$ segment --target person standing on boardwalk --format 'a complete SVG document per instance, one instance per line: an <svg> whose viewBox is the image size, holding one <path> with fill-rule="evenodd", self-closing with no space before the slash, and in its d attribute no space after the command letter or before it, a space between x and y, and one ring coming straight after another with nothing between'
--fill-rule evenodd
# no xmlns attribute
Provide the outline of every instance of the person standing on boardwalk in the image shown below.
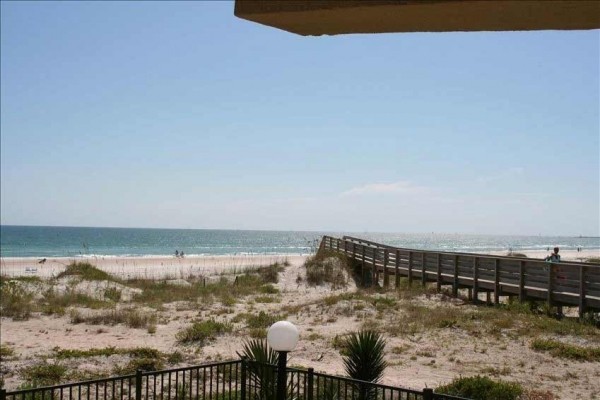
<svg viewBox="0 0 600 400"><path fill-rule="evenodd" d="M559 253L559 247L554 247L553 252L553 253L545 258L545 261L553 262L560 262L561 260Z"/></svg>

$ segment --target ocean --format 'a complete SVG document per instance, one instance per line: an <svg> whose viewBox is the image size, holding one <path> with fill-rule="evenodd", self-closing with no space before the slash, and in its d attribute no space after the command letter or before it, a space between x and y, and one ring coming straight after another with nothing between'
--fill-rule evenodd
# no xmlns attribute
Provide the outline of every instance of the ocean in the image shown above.
<svg viewBox="0 0 600 400"><path fill-rule="evenodd" d="M2 225L0 229L0 256L4 258L13 257L52 257L141 256L173 255L176 250L189 255L239 255L243 254L290 255L311 253L317 246L322 235L326 234L338 237L350 235L398 247L446 251L473 252L536 250L541 250L558 246L562 249L600 249L600 238L486 235L442 234L433 233L423 234L389 233L269 231L194 229L103 228L89 227L60 227L14 226Z"/></svg>

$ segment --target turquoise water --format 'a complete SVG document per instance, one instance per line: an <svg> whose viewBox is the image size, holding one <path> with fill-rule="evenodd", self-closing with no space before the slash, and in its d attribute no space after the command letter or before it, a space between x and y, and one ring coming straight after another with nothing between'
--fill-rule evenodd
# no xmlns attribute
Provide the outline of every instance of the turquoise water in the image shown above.
<svg viewBox="0 0 600 400"><path fill-rule="evenodd" d="M5 257L139 256L164 255L172 255L176 250L183 251L188 255L274 254L303 254L310 253L322 235L327 234L334 236L351 235L399 247L435 250L471 252L502 251L511 248L515 250L536 250L557 246L563 249L574 249L579 246L588 249L600 249L600 238L481 235L376 233L272 231L176 229L100 228L12 226L0 226L0 256Z"/></svg>

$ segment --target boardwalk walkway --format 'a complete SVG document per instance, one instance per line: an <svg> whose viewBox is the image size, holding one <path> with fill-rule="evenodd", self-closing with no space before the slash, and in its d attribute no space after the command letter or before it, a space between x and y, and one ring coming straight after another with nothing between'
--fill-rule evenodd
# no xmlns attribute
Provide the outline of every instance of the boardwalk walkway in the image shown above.
<svg viewBox="0 0 600 400"><path fill-rule="evenodd" d="M323 236L320 248L344 254L360 263L372 273L375 282L382 282L384 286L389 285L392 278L397 287L401 277L407 277L410 283L418 280L424 285L428 282L435 282L439 291L445 285L451 285L453 293L456 297L459 289L469 289L474 302L478 302L480 293L485 292L489 302L492 295L494 303L499 303L501 296L518 296L520 301L533 300L542 300L547 302L549 306L577 306L581 317L586 310L600 310L600 264L569 262L549 263L542 260L478 254L428 251L393 247L353 237L345 236L341 239L328 236Z"/></svg>

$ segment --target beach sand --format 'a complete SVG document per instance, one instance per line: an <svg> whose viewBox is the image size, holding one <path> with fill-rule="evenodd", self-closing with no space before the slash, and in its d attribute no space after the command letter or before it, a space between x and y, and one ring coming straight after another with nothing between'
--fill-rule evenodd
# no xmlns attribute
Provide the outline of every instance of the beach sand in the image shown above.
<svg viewBox="0 0 600 400"><path fill-rule="evenodd" d="M224 255L222 256L187 256L183 258L177 258L173 256L124 257L58 258L49 258L41 265L38 258L1 258L0 263L1 274L7 276L25 276L29 275L47 278L55 276L64 270L69 263L85 261L108 273L124 279L137 278L159 279L164 278L182 278L190 276L201 276L233 272L241 272L246 269L258 266L268 265L277 262L282 263L286 261L293 264L301 264L307 256L293 255Z"/></svg>
<svg viewBox="0 0 600 400"><path fill-rule="evenodd" d="M185 365L236 358L244 339L248 338L248 331L244 323L235 323L233 332L220 337L202 348L178 343L174 336L195 320L231 321L235 315L263 311L270 314L286 313L289 320L298 326L301 336L297 349L289 355L290 365L314 367L316 371L344 375L342 357L333 344L338 337L372 323L378 323L382 326L402 324L402 314L384 314L366 303L345 300L329 306L324 298L357 291L352 282L345 288L335 290L327 286L310 286L306 284L305 270L302 266L305 256L212 256L180 259L170 258L107 258L89 261L103 270L125 276L186 277L190 271L205 274L213 274L288 260L290 264L280 275L276 286L280 292L275 303L261 303L254 295L241 299L234 305L226 306L217 301L209 304L180 302L167 304L159 311L136 305L143 310L157 314L159 321L155 333L120 325L71 324L68 313L63 316L48 316L37 314L25 322L3 317L0 326L1 343L14 350L17 358L1 363L6 387L13 390L20 382L19 370L46 357L52 360L52 348L68 349L151 347L166 352L180 351L185 354ZM518 337L510 329L490 336L485 330L471 331L451 327L444 329L433 329L413 334L402 334L387 337L387 360L389 364L382 382L387 384L420 389L444 384L459 376L482 374L520 383L525 387L551 392L557 397L541 397L556 399L578 399L600 397L600 369L598 363L554 358L548 353L533 351L530 345L531 337ZM60 361L79 371L101 371L110 376L113 365L126 363L125 355ZM458 299L449 299L441 295L423 295L411 301L418 306L478 311L477 307ZM3 274L26 275L25 268L37 267L29 260L6 259L2 261ZM37 265L38 274L45 276L57 275L71 259L49 259L43 266ZM560 340L584 346L599 346L600 337L590 338L560 336ZM575 252L579 256L597 256L597 252L583 254ZM135 306L126 302L125 307Z"/></svg>
<svg viewBox="0 0 600 400"><path fill-rule="evenodd" d="M80 257L70 258L63 257L49 258L42 264L38 264L39 258L0 258L0 275L9 276L36 276L47 278L55 276L64 270L68 264L78 261L87 261L106 272L124 279L137 278L148 278L152 279L169 278L182 278L190 276L201 276L212 275L216 273L240 272L245 269L277 262L282 263L286 261L295 265L302 264L306 257L302 255L216 255L212 256L188 256L181 258L170 256L120 257L116 256L84 258ZM583 261L593 257L600 258L600 249L578 251L574 250L563 250L559 252L563 261ZM544 250L530 250L524 251L518 250L529 258L543 259L551 253ZM506 250L481 254L500 255L507 255Z"/></svg>

